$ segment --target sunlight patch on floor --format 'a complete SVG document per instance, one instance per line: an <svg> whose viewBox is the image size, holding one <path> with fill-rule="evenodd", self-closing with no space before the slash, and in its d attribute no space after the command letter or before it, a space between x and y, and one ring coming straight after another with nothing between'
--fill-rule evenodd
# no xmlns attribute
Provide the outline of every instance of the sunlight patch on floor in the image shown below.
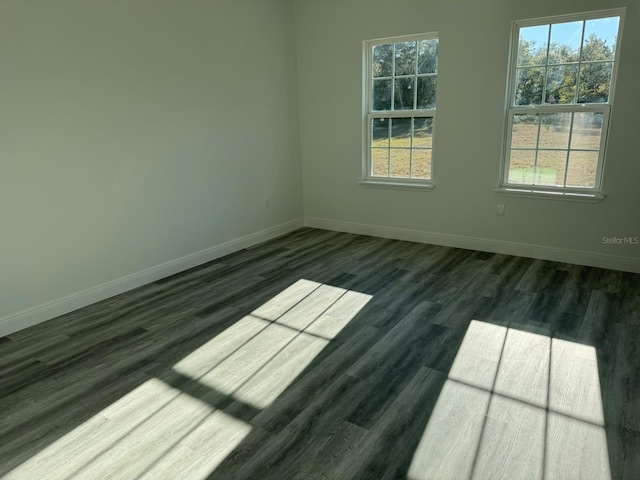
<svg viewBox="0 0 640 480"><path fill-rule="evenodd" d="M473 320L470 324L413 459L408 475L411 480L442 479L546 479L565 478L607 480L611 479L596 352L594 347Z"/></svg>
<svg viewBox="0 0 640 480"><path fill-rule="evenodd" d="M259 409L267 408L341 331L372 297L364 294L305 280L301 280L192 353L174 366L174 370L213 389Z"/></svg>
<svg viewBox="0 0 640 480"><path fill-rule="evenodd" d="M179 477L184 472L191 472L187 478L203 478L238 445L251 430L249 425L219 411L215 411L208 405L156 379L151 379L108 407L77 428L31 458L4 477L9 480L36 479L140 478L153 477L153 472L162 471L161 477L172 471ZM217 447L207 456L197 456L198 439L206 433L208 444L215 443Z"/></svg>
<svg viewBox="0 0 640 480"><path fill-rule="evenodd" d="M7 480L39 479L60 480L103 478L120 479L148 479L185 478L199 480L207 478L253 430L246 416L256 414L273 403L278 397L340 332L370 300L371 296L305 280L300 280L260 307L182 359L168 372L148 380L85 422L21 464L3 478ZM225 404L225 412L215 408L219 404Z"/></svg>

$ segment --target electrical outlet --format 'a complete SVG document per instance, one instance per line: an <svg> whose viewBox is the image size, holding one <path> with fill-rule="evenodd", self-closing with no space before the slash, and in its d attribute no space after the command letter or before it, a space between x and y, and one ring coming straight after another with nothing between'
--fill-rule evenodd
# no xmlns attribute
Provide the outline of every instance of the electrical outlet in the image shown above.
<svg viewBox="0 0 640 480"><path fill-rule="evenodd" d="M498 204L497 207L497 215L500 216L504 216L505 214L505 205L501 204Z"/></svg>

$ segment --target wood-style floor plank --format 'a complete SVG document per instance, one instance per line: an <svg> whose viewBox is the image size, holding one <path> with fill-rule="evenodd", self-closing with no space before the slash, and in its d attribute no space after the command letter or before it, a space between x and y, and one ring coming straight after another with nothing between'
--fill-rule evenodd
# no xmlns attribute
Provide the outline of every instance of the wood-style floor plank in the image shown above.
<svg viewBox="0 0 640 480"><path fill-rule="evenodd" d="M640 275L539 260L304 228L0 339L0 478L11 479L275 479L452 479L637 479L640 471Z"/></svg>

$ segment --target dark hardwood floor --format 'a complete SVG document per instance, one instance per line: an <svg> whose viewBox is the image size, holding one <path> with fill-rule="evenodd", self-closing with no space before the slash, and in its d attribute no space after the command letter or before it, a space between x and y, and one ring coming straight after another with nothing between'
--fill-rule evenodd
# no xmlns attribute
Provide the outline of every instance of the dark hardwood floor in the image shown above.
<svg viewBox="0 0 640 480"><path fill-rule="evenodd" d="M0 339L0 477L10 479L158 478L163 479L497 479L640 479L640 275L565 264L304 228L293 233Z"/></svg>

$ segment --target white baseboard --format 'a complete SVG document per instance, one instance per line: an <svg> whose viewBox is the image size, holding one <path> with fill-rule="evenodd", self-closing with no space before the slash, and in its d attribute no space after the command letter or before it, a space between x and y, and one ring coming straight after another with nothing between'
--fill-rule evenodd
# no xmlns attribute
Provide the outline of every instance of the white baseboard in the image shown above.
<svg viewBox="0 0 640 480"><path fill-rule="evenodd" d="M271 227L203 250L106 283L38 306L27 309L0 319L0 337L5 336L23 329L136 288L216 259L243 249L294 231L302 227L304 222L301 218Z"/></svg>
<svg viewBox="0 0 640 480"><path fill-rule="evenodd" d="M305 217L303 224L307 227L393 239L446 246L546 260L588 266L631 272L640 274L640 259L634 258L600 254L576 250L551 248L544 246L455 235L433 233L415 230L380 226L309 217Z"/></svg>

